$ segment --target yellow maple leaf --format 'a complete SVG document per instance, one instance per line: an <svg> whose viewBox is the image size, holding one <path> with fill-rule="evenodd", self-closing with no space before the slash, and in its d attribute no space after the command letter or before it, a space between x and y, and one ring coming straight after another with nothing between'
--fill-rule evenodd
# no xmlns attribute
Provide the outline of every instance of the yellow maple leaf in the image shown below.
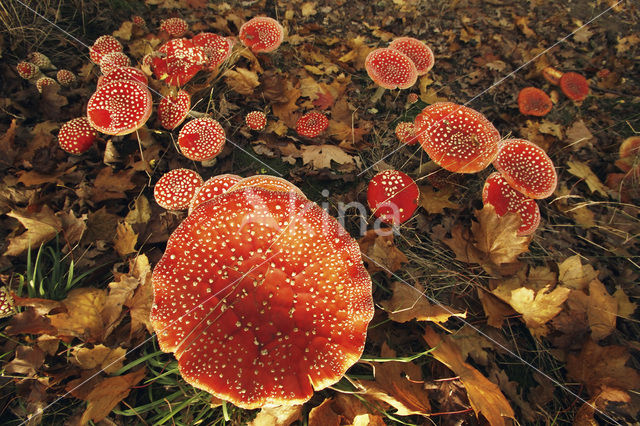
<svg viewBox="0 0 640 426"><path fill-rule="evenodd" d="M123 222L118 225L116 231L116 235L113 240L114 246L118 254L122 257L135 252L135 245L137 244L138 234L134 232L133 228L128 222Z"/></svg>
<svg viewBox="0 0 640 426"><path fill-rule="evenodd" d="M518 256L528 250L530 239L527 237L517 235L517 231L520 226L520 217L514 214L507 214L501 217L498 217L492 205L488 204L481 210L475 211L475 215L479 222L472 223L471 230L476 242L475 246L489 258L494 264L499 265L505 263L515 262Z"/></svg>
<svg viewBox="0 0 640 426"><path fill-rule="evenodd" d="M388 312L389 318L393 321L403 323L415 319L419 321L430 321L439 323L443 323L453 316L465 318L467 313L445 306L431 304L424 295L424 287L417 283L414 287L401 282L396 281L391 284L391 288L393 295L391 299L380 302L380 305Z"/></svg>
<svg viewBox="0 0 640 426"><path fill-rule="evenodd" d="M429 214L439 214L444 213L444 208L456 209L460 206L456 203L449 200L454 194L454 190L452 186L448 185L437 191L434 190L432 186L428 186L420 186L420 204Z"/></svg>
<svg viewBox="0 0 640 426"><path fill-rule="evenodd" d="M607 198L608 194L608 189L585 163L578 161L572 161L570 160L566 162L568 167L567 171L573 175L580 178L584 180L587 185L592 193L599 193Z"/></svg>

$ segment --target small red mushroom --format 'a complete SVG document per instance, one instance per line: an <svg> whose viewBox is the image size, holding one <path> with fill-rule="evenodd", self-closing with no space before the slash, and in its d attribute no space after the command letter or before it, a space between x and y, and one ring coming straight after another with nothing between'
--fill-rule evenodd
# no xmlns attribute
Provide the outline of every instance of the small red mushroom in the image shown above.
<svg viewBox="0 0 640 426"><path fill-rule="evenodd" d="M87 107L87 116L91 125L100 132L111 135L125 135L133 132L144 125L152 112L152 96L146 86L134 81L119 80L107 83L98 88L89 100Z"/></svg>
<svg viewBox="0 0 640 426"><path fill-rule="evenodd" d="M188 114L191 106L191 98L189 93L184 90L179 90L176 96L165 96L159 103L157 112L158 118L162 127L169 130L173 130L177 127L184 121Z"/></svg>
<svg viewBox="0 0 640 426"><path fill-rule="evenodd" d="M395 134L399 141L407 145L413 145L417 143L418 139L414 129L414 123L410 122L399 122L395 129Z"/></svg>
<svg viewBox="0 0 640 426"><path fill-rule="evenodd" d="M247 126L253 130L261 130L265 128L267 123L267 118L265 114L261 111L252 111L247 114L245 118L245 123L246 121Z"/></svg>
<svg viewBox="0 0 640 426"><path fill-rule="evenodd" d="M99 64L101 72L106 75L118 68L125 67L130 67L131 62L128 56L122 52L111 52L103 55L101 59Z"/></svg>
<svg viewBox="0 0 640 426"><path fill-rule="evenodd" d="M214 70L230 57L232 50L232 43L228 38L212 33L203 32L196 35L192 40L195 45L203 49L207 59L206 65L209 70Z"/></svg>
<svg viewBox="0 0 640 426"><path fill-rule="evenodd" d="M424 108L415 121L415 130L422 147L435 163L452 172L463 173L474 173L484 169L492 162L497 153L500 136L498 131L484 115L477 111L465 106L449 102L439 102Z"/></svg>
<svg viewBox="0 0 640 426"><path fill-rule="evenodd" d="M212 177L203 183L197 190L189 204L189 214L202 204L226 192L237 183L243 179L241 177L233 174L223 174Z"/></svg>
<svg viewBox="0 0 640 426"><path fill-rule="evenodd" d="M119 41L114 37L110 35L103 35L98 38L90 48L90 58L94 63L99 64L103 56L108 53L117 52L122 52L123 48Z"/></svg>
<svg viewBox="0 0 640 426"><path fill-rule="evenodd" d="M239 33L239 37L243 44L256 53L265 53L274 51L280 46L284 38L284 30L280 23L274 19L263 16L253 18L242 25Z"/></svg>
<svg viewBox="0 0 640 426"><path fill-rule="evenodd" d="M430 47L420 40L410 37L400 37L395 39L389 44L389 48L402 52L410 58L413 62L415 64L418 76L428 73L434 65L434 55Z"/></svg>
<svg viewBox="0 0 640 426"><path fill-rule="evenodd" d="M301 136L312 138L317 136L326 130L329 124L329 119L323 114L316 111L311 111L299 118L296 124L296 132Z"/></svg>
<svg viewBox="0 0 640 426"><path fill-rule="evenodd" d="M40 75L40 70L38 66L30 62L22 61L17 64L16 68L21 78L28 80L32 79Z"/></svg>
<svg viewBox="0 0 640 426"><path fill-rule="evenodd" d="M512 188L522 193L528 198L541 199L550 196L555 190L557 183L557 175L553 163L544 150L533 143L523 139L505 139L500 144L498 153L493 163L494 167L499 171Z"/></svg>
<svg viewBox="0 0 640 426"><path fill-rule="evenodd" d="M543 91L534 87L527 87L520 90L517 100L520 113L524 115L540 116L544 116L550 112L552 108L552 102L549 96Z"/></svg>
<svg viewBox="0 0 640 426"><path fill-rule="evenodd" d="M98 88L107 83L114 81L126 80L129 81L134 81L146 86L148 85L148 81L146 75L140 70L136 68L132 67L120 67L112 70L108 73L98 78L97 86Z"/></svg>
<svg viewBox="0 0 640 426"><path fill-rule="evenodd" d="M188 31L189 27L187 23L184 19L176 17L172 17L162 21L159 27L161 31L165 31L169 36L174 37L181 37Z"/></svg>
<svg viewBox="0 0 640 426"><path fill-rule="evenodd" d="M580 74L573 72L568 72L563 74L559 81L559 84L562 91L567 97L575 101L581 101L585 99L590 92L588 82L585 77Z"/></svg>
<svg viewBox="0 0 640 426"><path fill-rule="evenodd" d="M280 177L260 174L245 178L236 183L235 185L228 190L232 191L249 188L257 188L283 192L293 192L303 197L307 197L305 195L297 186L285 179Z"/></svg>
<svg viewBox="0 0 640 426"><path fill-rule="evenodd" d="M138 15L133 15L131 18L132 23L136 26L142 28L146 27L146 22L144 18L142 16Z"/></svg>
<svg viewBox="0 0 640 426"><path fill-rule="evenodd" d="M154 197L157 203L165 209L178 211L187 209L197 190L202 186L204 182L201 176L196 172L192 170L182 168L172 170L164 174L157 182L154 188Z"/></svg>
<svg viewBox="0 0 640 426"><path fill-rule="evenodd" d="M53 79L49 77L44 76L39 78L36 82L36 86L37 90L41 93L43 92L44 87L49 87L47 86L55 87L59 86L57 82Z"/></svg>
<svg viewBox="0 0 640 426"><path fill-rule="evenodd" d="M410 104L415 104L419 99L418 95L415 93L410 93L407 97L407 102Z"/></svg>
<svg viewBox="0 0 640 426"><path fill-rule="evenodd" d="M490 204L494 207L496 214L500 217L508 213L515 213L519 215L521 220L521 225L518 230L518 235L530 235L537 229L540 223L541 219L539 208L535 200L530 198L512 188L504 177L498 172L494 172L486 179L483 189L482 198L485 205Z"/></svg>
<svg viewBox="0 0 640 426"><path fill-rule="evenodd" d="M87 151L92 145L97 138L97 132L91 125L86 117L80 117L71 120L63 124L60 129L58 135L58 140L60 148L69 153L74 154L81 154Z"/></svg>
<svg viewBox="0 0 640 426"><path fill-rule="evenodd" d="M207 161L213 159L221 152L226 140L225 132L219 122L207 117L193 119L186 123L179 132L178 140L178 144L183 155L187 158L196 161Z"/></svg>
<svg viewBox="0 0 640 426"><path fill-rule="evenodd" d="M360 357L364 348L367 327L374 313L371 279L363 265L358 245L339 223L316 204L296 194L253 188L226 192L203 204L184 220L169 238L164 255L155 267L152 276L154 298L150 318L162 351L175 353L181 375L188 383L244 409L301 404L310 399L314 391L323 389L337 382Z"/></svg>
<svg viewBox="0 0 640 426"><path fill-rule="evenodd" d="M16 313L14 302L11 292L4 286L0 286L0 318L4 318L12 315Z"/></svg>
<svg viewBox="0 0 640 426"><path fill-rule="evenodd" d="M385 170L375 175L369 183L367 191L367 200L370 208L374 216L380 218L381 221L388 224L398 225L410 219L417 208L419 196L419 190L417 185L414 180L405 173L395 170Z"/></svg>
<svg viewBox="0 0 640 426"><path fill-rule="evenodd" d="M70 71L65 69L60 69L56 74L56 78L58 82L61 86L66 87L71 85L76 81L76 77L74 73Z"/></svg>
<svg viewBox="0 0 640 426"><path fill-rule="evenodd" d="M415 65L411 59L405 54L397 50L389 48L379 48L370 52L365 61L365 67L370 78L378 85L387 89L405 89L414 85L418 77L418 73Z"/></svg>

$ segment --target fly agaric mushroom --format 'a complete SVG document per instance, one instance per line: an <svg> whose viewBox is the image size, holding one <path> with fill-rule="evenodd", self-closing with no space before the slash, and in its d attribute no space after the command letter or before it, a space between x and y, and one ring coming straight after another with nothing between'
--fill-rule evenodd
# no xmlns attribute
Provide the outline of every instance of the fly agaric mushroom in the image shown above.
<svg viewBox="0 0 640 426"><path fill-rule="evenodd" d="M90 58L94 63L99 64L103 56L106 54L114 52L122 52L123 48L119 41L111 35L103 35L98 38L90 48Z"/></svg>
<svg viewBox="0 0 640 426"><path fill-rule="evenodd" d="M364 348L367 327L374 311L371 290L371 280L363 265L358 245L339 223L316 204L296 194L253 188L227 192L202 205L184 220L169 238L164 255L155 267L152 277L154 300L150 316L161 350L174 353L182 376L188 383L244 409L300 404L310 399L314 391L323 389L337 382L360 357Z"/></svg>
<svg viewBox="0 0 640 426"><path fill-rule="evenodd" d="M629 172L633 169L640 171L640 136L632 136L623 141L619 148L619 159L615 163L616 166L625 172Z"/></svg>
<svg viewBox="0 0 640 426"><path fill-rule="evenodd" d="M553 162L542 148L524 139L506 139L501 142L493 165L502 175L512 188L522 193L528 198L541 199L550 196L555 190L557 183L557 176Z"/></svg>
<svg viewBox="0 0 640 426"><path fill-rule="evenodd" d="M189 214L202 204L226 192L237 183L243 179L239 176L230 174L222 174L211 178L204 182L197 190L190 202L189 207Z"/></svg>
<svg viewBox="0 0 640 426"><path fill-rule="evenodd" d="M573 72L568 72L563 74L559 81L559 84L562 91L567 97L575 101L582 101L589 95L589 87L588 82L585 77L580 74Z"/></svg>
<svg viewBox="0 0 640 426"><path fill-rule="evenodd" d="M58 82L61 86L66 87L71 85L76 81L76 77L74 73L70 71L65 69L60 69L56 74L56 78Z"/></svg>
<svg viewBox="0 0 640 426"><path fill-rule="evenodd" d="M389 48L402 52L412 60L416 68L418 76L423 75L430 71L434 64L434 55L431 49L423 42L417 39L410 37L400 37L395 39L389 44Z"/></svg>
<svg viewBox="0 0 640 426"><path fill-rule="evenodd" d="M187 158L196 161L207 161L212 159L218 155L224 146L226 139L224 130L218 121L206 117L194 119L186 123L179 132L178 140L178 144L183 155Z"/></svg>
<svg viewBox="0 0 640 426"><path fill-rule="evenodd" d="M378 85L387 89L405 89L414 85L417 79L418 73L415 65L411 59L405 54L397 50L389 48L379 48L370 52L365 61L365 67L370 78Z"/></svg>
<svg viewBox="0 0 640 426"><path fill-rule="evenodd" d="M267 118L265 114L261 111L252 111L247 114L245 118L245 123L246 121L247 126L253 130L261 130L265 128L267 123Z"/></svg>
<svg viewBox="0 0 640 426"><path fill-rule="evenodd" d="M306 195L295 185L285 179L276 176L268 175L256 175L242 179L228 190L232 191L249 188L259 188L273 191L288 192L294 192L299 195L306 198Z"/></svg>
<svg viewBox="0 0 640 426"><path fill-rule="evenodd" d="M152 96L146 86L134 81L119 80L107 83L98 88L88 101L87 108L87 116L91 125L100 132L111 135L125 135L133 132L143 126L151 115L152 107Z"/></svg>
<svg viewBox="0 0 640 426"><path fill-rule="evenodd" d="M174 37L182 37L188 30L188 24L184 19L176 17L172 17L162 21L159 27L161 31L165 31L169 36Z"/></svg>
<svg viewBox="0 0 640 426"><path fill-rule="evenodd" d="M159 103L157 112L158 118L162 127L168 130L172 130L179 126L184 121L188 114L191 106L191 101L190 94L184 90L179 90L176 96L166 96Z"/></svg>
<svg viewBox="0 0 640 426"><path fill-rule="evenodd" d="M296 124L296 132L301 136L312 138L317 136L327 129L329 122L328 118L323 114L316 111L311 111L299 118Z"/></svg>
<svg viewBox="0 0 640 426"><path fill-rule="evenodd" d="M375 175L369 183L367 191L367 200L370 208L374 216L380 218L381 221L388 224L398 225L408 220L413 214L417 208L419 196L419 190L417 185L414 180L405 173L395 170L385 170Z"/></svg>
<svg viewBox="0 0 640 426"><path fill-rule="evenodd" d="M239 37L243 44L255 53L265 53L274 51L280 46L284 38L284 30L280 23L274 19L263 16L253 18L242 25L239 33Z"/></svg>
<svg viewBox="0 0 640 426"><path fill-rule="evenodd" d="M415 104L419 99L418 95L415 93L410 93L407 97L407 102L410 104Z"/></svg>
<svg viewBox="0 0 640 426"><path fill-rule="evenodd" d="M202 48L196 45L190 40L184 38L170 40L158 49L158 54L152 60L152 66L154 74L158 78L167 82L167 84L174 86L182 86L192 79L196 73L202 70L207 60L205 53Z"/></svg>
<svg viewBox="0 0 640 426"><path fill-rule="evenodd" d="M27 61L32 63L36 65L39 69L44 70L55 70L56 68L48 57L43 54L39 52L31 52L27 57Z"/></svg>
<svg viewBox="0 0 640 426"><path fill-rule="evenodd" d="M203 49L207 59L206 65L209 70L214 70L226 60L230 57L232 49L232 44L228 38L212 33L205 32L195 35L192 40L195 45Z"/></svg>
<svg viewBox="0 0 640 426"><path fill-rule="evenodd" d="M16 312L13 298L10 291L4 286L0 286L0 318L8 317L12 315Z"/></svg>
<svg viewBox="0 0 640 426"><path fill-rule="evenodd" d="M39 92L42 93L45 87L51 86L52 87L57 87L58 83L53 79L49 77L43 76L36 81L36 87Z"/></svg>
<svg viewBox="0 0 640 426"><path fill-rule="evenodd" d="M69 153L74 154L81 154L87 151L91 146L97 137L97 132L91 125L86 117L80 117L71 120L63 124L60 129L58 135L58 140L60 148Z"/></svg>
<svg viewBox="0 0 640 426"><path fill-rule="evenodd" d="M146 75L140 70L136 68L132 67L120 67L112 70L108 73L98 78L97 86L98 88L107 83L114 81L126 80L129 81L134 81L146 86L148 85L148 81Z"/></svg>
<svg viewBox="0 0 640 426"><path fill-rule="evenodd" d="M102 57L99 64L101 72L106 75L118 68L123 67L130 67L131 62L128 56L122 52L112 52L104 55Z"/></svg>
<svg viewBox="0 0 640 426"><path fill-rule="evenodd" d="M204 182L201 176L196 172L192 170L182 168L172 170L164 174L157 182L154 188L154 197L157 203L162 207L168 210L173 210L177 211L187 209L198 188L202 186Z"/></svg>
<svg viewBox="0 0 640 426"><path fill-rule="evenodd" d="M415 134L414 123L410 122L399 122L395 129L395 134L399 141L407 145L415 145L418 141L417 135Z"/></svg>
<svg viewBox="0 0 640 426"><path fill-rule="evenodd" d="M40 75L40 70L35 64L26 61L22 61L17 64L16 68L21 78L28 80L32 79Z"/></svg>
<svg viewBox="0 0 640 426"><path fill-rule="evenodd" d="M541 217L538 205L534 199L528 198L523 194L513 189L502 175L498 172L494 172L486 179L483 189L482 198L485 205L490 204L494 207L496 214L500 217L508 213L515 213L519 215L521 220L521 225L518 230L518 235L530 235L536 230L540 223Z"/></svg>
<svg viewBox="0 0 640 426"><path fill-rule="evenodd" d="M415 120L415 130L422 147L435 163L450 171L460 173L475 173L485 168L492 162L496 155L500 138L499 132L485 116L479 112L465 106L449 102L439 102L424 108Z"/></svg>
<svg viewBox="0 0 640 426"><path fill-rule="evenodd" d="M543 91L534 87L527 87L520 90L517 100L520 113L524 115L541 116L548 114L552 108L552 102L549 96Z"/></svg>
<svg viewBox="0 0 640 426"><path fill-rule="evenodd" d="M132 23L136 26L142 28L146 27L146 22L142 16L138 15L133 15L131 18Z"/></svg>

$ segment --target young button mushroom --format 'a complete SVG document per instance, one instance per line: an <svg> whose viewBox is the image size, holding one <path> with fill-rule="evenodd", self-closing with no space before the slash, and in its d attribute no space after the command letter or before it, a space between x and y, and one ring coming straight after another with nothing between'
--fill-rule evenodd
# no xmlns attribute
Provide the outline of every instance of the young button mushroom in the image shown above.
<svg viewBox="0 0 640 426"><path fill-rule="evenodd" d="M159 179L154 188L154 197L157 203L162 207L168 210L178 211L187 209L197 190L202 186L204 182L202 178L197 172L187 169L175 169L166 173Z"/></svg>
<svg viewBox="0 0 640 426"><path fill-rule="evenodd" d="M422 147L435 163L452 172L463 173L474 173L484 169L492 162L497 153L500 136L498 131L486 117L479 112L465 106L449 102L439 102L424 108L415 120L415 130Z"/></svg>
<svg viewBox="0 0 640 426"><path fill-rule="evenodd" d="M43 54L39 52L31 52L27 57L27 61L32 63L36 65L39 69L44 70L55 70L56 68L48 57Z"/></svg>
<svg viewBox="0 0 640 426"><path fill-rule="evenodd" d="M300 136L313 138L319 135L326 130L329 124L328 118L323 114L316 111L311 111L299 118L296 124L296 131Z"/></svg>
<svg viewBox="0 0 640 426"><path fill-rule="evenodd" d="M414 123L410 122L399 122L395 129L395 134L399 141L407 145L415 145L418 141L417 135L415 134Z"/></svg>
<svg viewBox="0 0 640 426"><path fill-rule="evenodd" d="M267 123L267 118L265 114L261 111L252 111L247 114L245 118L245 122L250 129L255 130L261 130L265 128Z"/></svg>
<svg viewBox="0 0 640 426"><path fill-rule="evenodd" d="M58 140L60 148L69 153L74 154L81 154L87 151L93 144L97 137L97 131L90 125L89 120L85 117L80 117L71 120L63 124L60 129L58 135Z"/></svg>
<svg viewBox="0 0 640 426"><path fill-rule="evenodd" d="M485 205L490 204L494 207L496 214L500 217L508 213L515 213L519 215L521 220L521 225L518 230L518 235L531 235L539 226L541 219L539 208L535 200L530 198L512 188L503 176L498 172L494 172L486 179L483 189L482 198Z"/></svg>
<svg viewBox="0 0 640 426"><path fill-rule="evenodd" d="M323 389L337 382L362 354L366 338L366 330L374 311L371 280L363 265L359 248L355 240L318 205L296 194L253 188L227 192L201 205L179 225L170 237L164 254L154 269L152 277L154 298L150 317L162 351L174 352L182 376L188 383L244 409L301 404L310 399L314 391Z"/></svg>
<svg viewBox="0 0 640 426"><path fill-rule="evenodd" d="M212 159L218 155L223 149L226 139L224 130L218 121L206 117L194 119L186 123L179 132L178 140L178 144L183 155L187 158L196 161L207 161Z"/></svg>
<svg viewBox="0 0 640 426"><path fill-rule="evenodd" d="M415 64L418 76L423 75L430 71L434 64L434 55L430 47L420 40L410 37L400 37L395 39L389 44L389 48L402 52L410 58L413 62Z"/></svg>
<svg viewBox="0 0 640 426"><path fill-rule="evenodd" d="M40 70L38 66L30 62L22 61L17 64L16 68L20 77L27 80L31 80L40 75Z"/></svg>
<svg viewBox="0 0 640 426"><path fill-rule="evenodd" d="M506 139L500 143L498 153L493 163L494 167L499 171L512 188L522 193L527 197L535 199L543 199L553 194L557 184L557 176L554 165L543 149L525 139Z"/></svg>
<svg viewBox="0 0 640 426"><path fill-rule="evenodd" d="M202 204L226 192L237 183L243 179L239 176L230 174L225 174L221 175L215 176L206 181L198 188L189 205L189 215L198 207Z"/></svg>
<svg viewBox="0 0 640 426"><path fill-rule="evenodd" d="M49 77L44 76L39 78L36 82L36 87L39 92L42 93L45 87L57 87L59 86L57 82L53 79Z"/></svg>
<svg viewBox="0 0 640 426"><path fill-rule="evenodd" d="M243 44L255 53L265 53L274 51L280 46L284 38L284 30L280 23L274 19L263 16L255 17L243 24L240 29L239 37Z"/></svg>
<svg viewBox="0 0 640 426"><path fill-rule="evenodd" d="M181 37L187 32L189 27L187 23L184 19L176 17L172 17L162 21L159 27L161 31L165 31L169 36L174 37Z"/></svg>
<svg viewBox="0 0 640 426"><path fill-rule="evenodd" d="M563 74L559 81L559 84L562 91L567 97L575 101L581 101L585 99L590 92L588 82L585 77L580 74L573 72L568 72Z"/></svg>
<svg viewBox="0 0 640 426"><path fill-rule="evenodd" d="M94 63L99 64L103 56L106 54L114 52L122 52L123 48L119 41L111 35L103 35L98 38L90 48L90 58Z"/></svg>
<svg viewBox="0 0 640 426"><path fill-rule="evenodd" d="M0 286L0 318L4 318L13 315L16 311L13 298L10 291L4 286Z"/></svg>
<svg viewBox="0 0 640 426"><path fill-rule="evenodd" d="M615 163L615 165L625 172L629 172L632 170L636 170L636 174L640 172L640 136L632 136L623 141L619 148L619 158Z"/></svg>
<svg viewBox="0 0 640 426"><path fill-rule="evenodd" d="M369 183L367 190L367 200L370 208L374 216L380 218L381 221L388 224L398 225L410 219L417 208L419 196L419 190L417 185L413 179L404 173L396 170L385 170L375 175Z"/></svg>
<svg viewBox="0 0 640 426"><path fill-rule="evenodd" d="M179 90L176 96L167 96L161 99L159 103L157 112L158 118L162 127L168 130L172 130L179 126L184 121L188 114L191 106L191 98L189 93L184 90Z"/></svg>
<svg viewBox="0 0 640 426"><path fill-rule="evenodd" d="M60 69L56 74L56 78L58 82L61 86L66 87L71 85L76 81L76 77L74 73L70 71L65 69Z"/></svg>
<svg viewBox="0 0 640 426"><path fill-rule="evenodd" d="M552 108L552 102L549 96L543 91L534 87L527 87L520 90L517 100L520 113L524 115L540 116L544 116L550 112Z"/></svg>
<svg viewBox="0 0 640 426"><path fill-rule="evenodd" d="M111 135L125 135L133 132L143 126L151 115L152 107L152 97L147 87L134 81L119 80L107 83L98 88L88 101L87 108L87 116L91 125L100 132Z"/></svg>

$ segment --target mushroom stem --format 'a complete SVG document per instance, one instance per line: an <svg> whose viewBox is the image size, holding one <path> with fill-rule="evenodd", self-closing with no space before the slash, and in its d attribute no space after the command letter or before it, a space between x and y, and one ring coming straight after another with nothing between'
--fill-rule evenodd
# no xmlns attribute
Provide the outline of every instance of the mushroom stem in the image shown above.
<svg viewBox="0 0 640 426"><path fill-rule="evenodd" d="M384 87L380 86L379 85L376 91L371 99L372 104L376 104L381 98L386 89Z"/></svg>
<svg viewBox="0 0 640 426"><path fill-rule="evenodd" d="M431 159L430 161L420 164L420 166L416 168L412 174L421 178L425 177L431 173L432 173L442 168L433 161Z"/></svg>

